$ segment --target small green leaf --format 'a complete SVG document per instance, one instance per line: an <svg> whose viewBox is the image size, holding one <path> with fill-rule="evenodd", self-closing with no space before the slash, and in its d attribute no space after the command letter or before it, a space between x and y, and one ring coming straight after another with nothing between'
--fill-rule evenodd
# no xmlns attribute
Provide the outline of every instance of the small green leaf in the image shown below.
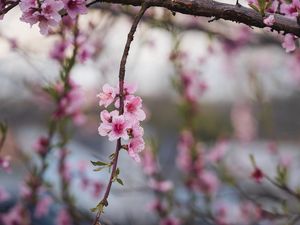
<svg viewBox="0 0 300 225"><path fill-rule="evenodd" d="M123 186L124 185L123 181L119 178L117 178L116 181Z"/></svg>
<svg viewBox="0 0 300 225"><path fill-rule="evenodd" d="M107 166L108 164L108 163L100 161L91 161L91 163L95 166Z"/></svg>
<svg viewBox="0 0 300 225"><path fill-rule="evenodd" d="M255 166L256 168L256 162L254 157L253 154L250 154L249 157L251 162L254 168Z"/></svg>
<svg viewBox="0 0 300 225"><path fill-rule="evenodd" d="M99 167L97 168L96 168L92 171L98 172L105 168L106 167Z"/></svg>
<svg viewBox="0 0 300 225"><path fill-rule="evenodd" d="M113 160L115 156L115 153L113 153L108 157L112 160Z"/></svg>
<svg viewBox="0 0 300 225"><path fill-rule="evenodd" d="M91 208L90 211L92 212L96 212L97 211L97 207L93 207L95 208Z"/></svg>

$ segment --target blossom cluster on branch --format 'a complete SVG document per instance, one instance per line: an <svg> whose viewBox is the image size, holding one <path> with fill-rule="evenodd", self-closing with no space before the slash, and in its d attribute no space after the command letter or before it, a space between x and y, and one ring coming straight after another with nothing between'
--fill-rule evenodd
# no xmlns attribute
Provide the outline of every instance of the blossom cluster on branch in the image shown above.
<svg viewBox="0 0 300 225"><path fill-rule="evenodd" d="M121 94L124 96L124 113L120 115L118 110L115 109L110 112L106 110L101 111L100 115L101 121L98 131L101 136L108 136L109 140L112 141L122 138L124 140L128 140L128 144L121 146L127 150L130 157L139 162L140 158L138 154L140 152L144 149L145 144L143 138L144 131L140 124L141 121L145 120L146 115L142 108L142 100L140 97L133 95L136 91L136 86L128 84L124 84L124 93ZM120 104L119 95L120 97L119 88L115 88L107 84L104 84L102 92L99 93L98 97L100 100L98 105L103 106L106 108L114 102L114 108L119 108Z"/></svg>

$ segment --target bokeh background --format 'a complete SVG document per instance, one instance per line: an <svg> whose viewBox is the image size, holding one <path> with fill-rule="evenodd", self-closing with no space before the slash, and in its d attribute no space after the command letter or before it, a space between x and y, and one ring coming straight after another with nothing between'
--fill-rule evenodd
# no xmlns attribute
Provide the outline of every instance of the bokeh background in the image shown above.
<svg viewBox="0 0 300 225"><path fill-rule="evenodd" d="M265 182L259 187L248 178L252 168L249 158L250 153L256 156L257 164L272 177L276 171L274 160L267 151L271 143L276 143L280 153L293 159L289 184L296 189L300 183L297 173L299 169L299 159L300 110L299 101L300 69L297 55L288 55L281 46L281 37L266 30L257 30L244 25L221 21L208 22L208 18L196 18L177 14L174 18L169 11L154 9L154 20L146 19L140 24L131 49L127 66L126 78L129 82L138 84L138 93L143 99L143 103L148 116L143 124L146 138L156 141L159 151L159 159L162 173L176 184L176 194L185 199L180 182L180 173L175 165L179 132L182 127L182 120L179 108L181 97L174 87L174 80L179 79L170 57L175 45L179 42L179 48L186 56L185 67L199 72L201 79L207 86L205 93L197 100L200 113L197 123L199 136L204 143L210 146L220 139L227 139L229 151L226 161L245 173L235 174L249 193L260 193L262 197L268 193L279 194L278 190ZM39 87L55 80L59 74L57 62L49 58L49 52L56 37L46 38L40 35L38 29L18 21L21 15L18 8L8 13L0 24L0 120L9 124L8 136L1 154L12 156L13 170L10 174L0 173L0 185L8 189L12 197L10 201L4 203L0 209L7 209L17 198L22 181L26 173L26 167L18 155L19 150L25 152L29 158L35 159L32 148L38 137L46 131L47 122L52 109L40 92ZM92 9L87 16L83 16L80 22L83 30L91 20L95 27L90 37L101 46L98 56L72 69L72 77L80 85L84 95L84 110L87 115L87 121L82 127L73 129L74 137L68 146L72 153L68 160L71 166L94 160L106 160L114 148L114 144L99 136L97 130L100 121L99 116L100 109L96 96L104 83L116 84L120 59L132 19L131 15L135 10L102 4ZM103 217L115 224L157 224L157 217L147 209L154 195L140 166L122 152L120 162L121 176L125 186L115 185L109 200L109 205ZM88 192L83 192L74 172L72 188L78 206L85 210L95 206L103 193L96 198ZM107 171L93 172L93 166L88 163L89 177L106 184L109 175ZM45 177L54 184L54 190L58 188L59 183L56 174L56 163L51 163ZM226 201L235 201L231 189L225 189L220 194ZM57 209L52 206L49 218L39 224L48 224ZM49 162L55 162L58 155L54 152L49 158ZM222 1L234 4L234 0ZM17 42L17 48L11 47Z"/></svg>

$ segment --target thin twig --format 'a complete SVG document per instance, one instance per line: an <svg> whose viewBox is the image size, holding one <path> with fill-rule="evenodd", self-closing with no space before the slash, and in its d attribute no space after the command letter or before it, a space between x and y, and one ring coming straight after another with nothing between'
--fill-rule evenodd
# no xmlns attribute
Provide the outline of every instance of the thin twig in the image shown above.
<svg viewBox="0 0 300 225"><path fill-rule="evenodd" d="M120 63L119 78L119 92L120 100L119 115L122 115L124 111L124 89L125 69L127 60L131 44L134 38L134 35L136 31L138 25L145 12L149 7L147 3L144 3L141 8L139 12L136 16L134 20L129 33L128 34L127 41L124 49L122 58ZM116 173L119 155L119 153L122 147L121 139L120 137L117 141L114 157L112 163L112 169L110 178L104 196L100 202L99 204L100 204L104 207L108 205L108 199L111 189L112 184ZM102 209L98 209L95 219L93 224L95 225L99 224L99 220L102 212Z"/></svg>

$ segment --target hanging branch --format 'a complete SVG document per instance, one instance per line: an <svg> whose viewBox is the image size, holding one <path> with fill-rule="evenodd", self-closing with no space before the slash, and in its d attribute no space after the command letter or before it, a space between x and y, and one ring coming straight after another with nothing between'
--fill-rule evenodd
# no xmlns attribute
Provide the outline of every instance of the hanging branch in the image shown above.
<svg viewBox="0 0 300 225"><path fill-rule="evenodd" d="M290 19L278 14L275 14L275 23L271 26L267 26L263 21L263 16L259 13L252 9L242 6L239 4L235 5L217 2L213 0L149 0L148 2L149 6L154 7L160 7L168 9L174 13L178 12L179 13L190 15L214 18L213 20L222 19L245 24L251 27L263 28L268 27L278 32L289 33L293 34L300 37L300 27L295 20ZM146 0L99 0L96 2L102 2L137 6L141 6ZM271 15L266 13L265 16Z"/></svg>
<svg viewBox="0 0 300 225"><path fill-rule="evenodd" d="M279 14L275 14L275 23L271 26L267 26L263 21L264 17L258 12L250 8L244 7L239 4L235 4L235 5L217 2L213 0L147 0L148 7L160 7L168 9L174 13L176 12L189 15L206 17L213 18L212 20L222 19L245 24L251 27L263 28L268 27L278 32L289 33L293 34L300 37L300 27L296 21L288 18ZM147 1L145 0L95 0L88 3L87 4L88 7L100 2L137 6L141 6ZM0 16L5 14L19 4L19 0L7 6L2 10L0 12ZM271 14L267 13L264 15L267 16Z"/></svg>
<svg viewBox="0 0 300 225"><path fill-rule="evenodd" d="M145 12L149 7L149 5L145 2L144 2L139 12L136 16L134 20L129 33L128 34L127 41L124 49L122 58L120 63L119 76L119 94L120 102L119 111L119 115L122 115L124 112L124 89L125 69L127 60L131 44L134 38L134 35L136 31L138 25ZM100 202L97 207L97 214L93 224L96 225L100 225L99 220L104 208L108 205L108 199L111 189L112 184L117 173L117 167L119 155L119 153L122 148L121 138L120 137L117 141L116 147L113 160L112 161L112 169L110 178L105 192L104 196Z"/></svg>

